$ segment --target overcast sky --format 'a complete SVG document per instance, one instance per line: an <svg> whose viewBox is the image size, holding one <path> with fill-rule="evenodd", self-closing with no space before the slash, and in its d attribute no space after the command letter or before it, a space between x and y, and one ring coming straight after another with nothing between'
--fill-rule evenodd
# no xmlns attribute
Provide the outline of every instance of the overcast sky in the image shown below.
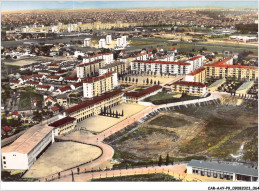
<svg viewBox="0 0 260 191"><path fill-rule="evenodd" d="M176 8L197 7L207 7L230 8L258 8L258 1L159 1L102 1L90 1L86 2L80 1L26 1L2 1L2 10L23 10L46 9L70 9L93 8L103 8L101 9L107 8L111 9L112 8Z"/></svg>

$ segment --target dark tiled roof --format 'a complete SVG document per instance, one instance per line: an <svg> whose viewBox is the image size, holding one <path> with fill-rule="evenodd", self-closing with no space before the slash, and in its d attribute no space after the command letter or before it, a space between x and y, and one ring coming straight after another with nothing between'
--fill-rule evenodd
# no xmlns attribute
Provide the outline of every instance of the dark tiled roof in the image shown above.
<svg viewBox="0 0 260 191"><path fill-rule="evenodd" d="M105 93L102 95L89 100L83 102L70 108L65 110L64 112L65 112L69 114L73 113L77 111L92 105L94 105L98 103L108 99L122 93L122 90L120 89L118 89L107 93Z"/></svg>
<svg viewBox="0 0 260 191"><path fill-rule="evenodd" d="M67 117L60 119L59 120L54 122L48 125L54 127L58 127L73 121L76 120L75 118L68 116Z"/></svg>
<svg viewBox="0 0 260 191"><path fill-rule="evenodd" d="M205 87L205 84L198 82L192 82L184 81L181 81L173 83L173 85L182 85L186 86L201 87Z"/></svg>
<svg viewBox="0 0 260 191"><path fill-rule="evenodd" d="M124 96L129 97L138 97L136 98L142 97L153 92L158 90L162 88L162 86L161 86L155 85L157 86L153 86L143 90L139 92L128 92L124 94Z"/></svg>

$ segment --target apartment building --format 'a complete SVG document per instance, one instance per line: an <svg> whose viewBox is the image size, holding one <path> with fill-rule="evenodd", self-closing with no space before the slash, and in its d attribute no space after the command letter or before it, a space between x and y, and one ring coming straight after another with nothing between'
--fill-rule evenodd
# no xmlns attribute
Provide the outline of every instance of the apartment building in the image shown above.
<svg viewBox="0 0 260 191"><path fill-rule="evenodd" d="M203 66L202 68L200 68L190 73L185 76L185 81L195 82L199 82L204 83L206 82L206 70Z"/></svg>
<svg viewBox="0 0 260 191"><path fill-rule="evenodd" d="M204 65L203 62L205 60L205 56L199 56L201 55L193 57L186 61L187 62L191 64L192 71L196 70L200 68Z"/></svg>
<svg viewBox="0 0 260 191"><path fill-rule="evenodd" d="M64 110L64 111L63 115L73 117L77 119L77 122L79 122L88 118L92 116L97 115L101 112L101 108L107 107L108 108L118 105L122 103L122 99L123 93L121 89L118 89L113 91L105 93L92 99L90 99L72 107L68 109Z"/></svg>
<svg viewBox="0 0 260 191"><path fill-rule="evenodd" d="M216 62L212 64L207 64L205 65L206 71L206 78L212 78L210 77L219 78L234 78L238 80L245 81L256 81L258 78L258 68L256 67L251 66L235 65L231 65L224 63L220 62Z"/></svg>
<svg viewBox="0 0 260 191"><path fill-rule="evenodd" d="M125 74L127 71L127 66L126 62L115 61L115 62L109 64L104 66L99 69L99 74L102 75L109 72L114 71L118 74L121 75L121 74Z"/></svg>
<svg viewBox="0 0 260 191"><path fill-rule="evenodd" d="M83 96L86 98L92 98L96 96L100 95L113 89L117 86L118 86L117 75L117 73L113 71L111 72L109 72L97 77L92 78L88 78L83 81Z"/></svg>
<svg viewBox="0 0 260 191"><path fill-rule="evenodd" d="M76 129L75 128L77 123L75 118L68 116L65 117L54 122L48 125L52 127L53 127L54 134L55 136L67 134L71 132Z"/></svg>
<svg viewBox="0 0 260 191"><path fill-rule="evenodd" d="M198 82L190 82L184 81L181 81L173 83L172 90L173 93L184 93L189 95L200 96L204 95L205 94L207 89L206 90L206 85L202 83Z"/></svg>
<svg viewBox="0 0 260 191"><path fill-rule="evenodd" d="M166 74L177 75L184 75L190 73L192 69L190 63L184 62L163 61L161 61L135 60L131 62L131 69L132 71L141 72L150 72Z"/></svg>
<svg viewBox="0 0 260 191"><path fill-rule="evenodd" d="M103 54L98 54L84 58L83 59L83 63L87 63L92 62L97 60L101 60L103 59L106 65L107 64L108 64L114 61L114 57L113 53L107 53Z"/></svg>
<svg viewBox="0 0 260 191"><path fill-rule="evenodd" d="M77 73L77 77L79 78L83 78L93 76L94 74L99 72L99 69L103 67L104 65L105 67L105 63L103 59L98 59L100 60L95 60L90 62L84 63L79 64L76 68Z"/></svg>

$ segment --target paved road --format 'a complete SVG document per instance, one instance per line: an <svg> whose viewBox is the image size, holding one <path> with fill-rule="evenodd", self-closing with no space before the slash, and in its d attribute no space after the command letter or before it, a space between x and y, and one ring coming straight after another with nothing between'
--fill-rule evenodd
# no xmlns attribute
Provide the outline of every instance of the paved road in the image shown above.
<svg viewBox="0 0 260 191"><path fill-rule="evenodd" d="M75 171L73 171L73 175L75 183L76 182L84 182L89 181L92 179L96 179L110 177L115 177L133 175L144 174L148 174L163 173L171 175L177 178L178 179L184 178L185 174L186 166L185 164L181 164L177 165L160 166L150 167L130 168L126 169L108 170L84 173L85 171L86 170L82 169L79 174ZM60 182L72 182L72 178L71 171L68 175L67 173L65 177L63 173L62 172L60 178L56 175L47 180L49 181Z"/></svg>

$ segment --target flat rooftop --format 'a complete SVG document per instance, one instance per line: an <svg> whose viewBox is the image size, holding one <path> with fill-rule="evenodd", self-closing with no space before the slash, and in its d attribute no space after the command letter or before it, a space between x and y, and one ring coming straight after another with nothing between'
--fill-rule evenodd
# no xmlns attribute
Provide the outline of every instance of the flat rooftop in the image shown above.
<svg viewBox="0 0 260 191"><path fill-rule="evenodd" d="M44 137L50 133L53 129L53 127L51 127L46 124L40 125L42 124L37 124L29 129L21 136L10 145L1 149L2 154L3 153L8 152L16 152L24 154L28 154L32 149L36 147L37 144L41 142Z"/></svg>

